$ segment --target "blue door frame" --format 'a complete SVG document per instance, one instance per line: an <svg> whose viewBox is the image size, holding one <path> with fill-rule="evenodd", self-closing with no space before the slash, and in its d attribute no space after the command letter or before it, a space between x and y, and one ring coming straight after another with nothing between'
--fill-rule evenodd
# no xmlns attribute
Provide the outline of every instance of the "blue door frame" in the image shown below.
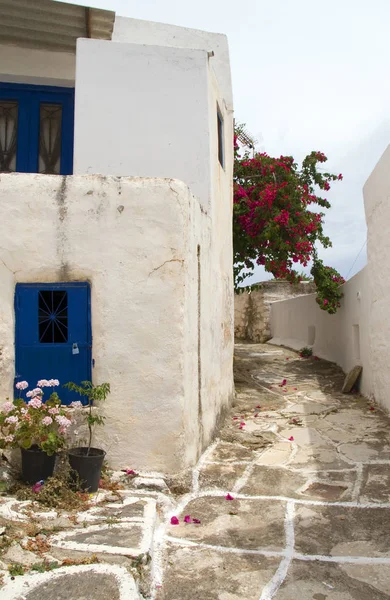
<svg viewBox="0 0 390 600"><path fill-rule="evenodd" d="M74 109L74 88L8 83L0 83L0 100L10 100L18 102L18 120L17 143L16 171L38 173L40 119L40 103L62 104L61 155L60 174L64 175L73 174Z"/></svg>
<svg viewBox="0 0 390 600"><path fill-rule="evenodd" d="M92 348L90 288L88 283L80 282L52 283L17 284L15 290L15 384L23 379L29 382L29 389L34 389L39 379L58 379L61 386L57 390L63 404L68 404L75 400L83 401L80 396L62 387L65 383L72 381L79 383L84 380L91 380L92 362L91 352ZM19 398L19 393L15 390L15 396ZM25 391L21 396L26 400Z"/></svg>

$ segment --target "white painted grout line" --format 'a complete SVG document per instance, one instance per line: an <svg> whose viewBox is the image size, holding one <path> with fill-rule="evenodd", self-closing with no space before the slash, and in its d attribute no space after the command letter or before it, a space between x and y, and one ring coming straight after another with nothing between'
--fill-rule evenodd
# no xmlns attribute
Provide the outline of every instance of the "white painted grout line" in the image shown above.
<svg viewBox="0 0 390 600"><path fill-rule="evenodd" d="M213 452L219 442L218 437L205 451L200 458L196 466L194 467L192 477L192 490L195 494L199 489L199 478L200 470L210 454Z"/></svg>
<svg viewBox="0 0 390 600"><path fill-rule="evenodd" d="M390 565L390 557L386 557L346 556L337 556L315 555L305 555L298 553L294 553L294 560L307 561L318 561L332 563L366 565Z"/></svg>
<svg viewBox="0 0 390 600"><path fill-rule="evenodd" d="M242 549L234 547L228 547L209 544L201 542L196 542L182 538L176 538L173 536L165 536L165 540L170 543L185 547L190 547L213 550L223 553L233 554L254 555L269 557L274 558L272 557L280 558L285 556L285 551L271 551L260 549Z"/></svg>
<svg viewBox="0 0 390 600"><path fill-rule="evenodd" d="M117 581L120 600L139 600L139 595L133 578L126 569L118 565L101 563L103 564L82 565L65 567L49 572L32 574L11 579L11 577L7 576L5 584L1 591L1 600L25 600L32 590L47 582L52 582L62 577L83 574L86 579L88 575L93 573L105 575L113 575Z"/></svg>
<svg viewBox="0 0 390 600"><path fill-rule="evenodd" d="M252 474L257 463L253 462L252 463L248 465L241 477L238 478L232 489L233 494L234 493L239 493L242 488L247 484L249 478Z"/></svg>
<svg viewBox="0 0 390 600"><path fill-rule="evenodd" d="M352 500L358 503L363 481L363 464L361 463L356 465L356 480L354 488L352 492Z"/></svg>
<svg viewBox="0 0 390 600"><path fill-rule="evenodd" d="M286 544L285 555L273 577L263 589L261 594L259 600L271 600L275 595L285 580L291 563L293 558L294 552L295 535L294 532L294 515L295 507L293 502L289 502L286 507L285 524Z"/></svg>

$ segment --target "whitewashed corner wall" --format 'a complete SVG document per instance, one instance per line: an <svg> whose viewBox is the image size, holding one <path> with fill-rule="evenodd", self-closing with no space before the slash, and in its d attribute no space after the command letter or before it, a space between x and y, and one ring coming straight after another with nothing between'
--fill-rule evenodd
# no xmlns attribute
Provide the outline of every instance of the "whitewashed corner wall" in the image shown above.
<svg viewBox="0 0 390 600"><path fill-rule="evenodd" d="M361 391L368 396L372 391L372 372L370 356L370 344L369 313L371 302L367 268L361 271L343 286L344 297L341 302L341 306L335 315L331 315L320 309L316 301L316 295L312 294L278 302L271 303L271 328L272 336L271 343L282 345L298 350L306 346L312 347L314 354L320 357L336 363L346 372L356 365L363 365L363 371L361 386Z"/></svg>
<svg viewBox="0 0 390 600"><path fill-rule="evenodd" d="M211 219L202 212L198 201L183 183L173 180L87 176L62 177L27 174L10 174L0 176L0 222L7 223L3 230L0 254L0 372L0 396L12 395L14 372L14 291L16 282L90 281L92 293L92 315L94 382L110 381L112 392L104 407L107 423L96 439L107 450L109 462L118 469L129 464L135 468L175 472L194 463L213 432L210 423L214 424L232 399L233 389L231 366L225 362L231 352L232 344L223 327L232 328L232 320L228 305L214 301L224 297L224 281L218 278L219 262L210 251L212 240ZM213 304L213 321L208 312Z"/></svg>
<svg viewBox="0 0 390 600"><path fill-rule="evenodd" d="M370 340L370 353L372 368L372 380L374 396L385 407L390 410L390 311L390 238L389 234L390 214L390 146L388 146L367 181L363 189L367 227L367 261L368 285L371 295L371 302L369 318Z"/></svg>

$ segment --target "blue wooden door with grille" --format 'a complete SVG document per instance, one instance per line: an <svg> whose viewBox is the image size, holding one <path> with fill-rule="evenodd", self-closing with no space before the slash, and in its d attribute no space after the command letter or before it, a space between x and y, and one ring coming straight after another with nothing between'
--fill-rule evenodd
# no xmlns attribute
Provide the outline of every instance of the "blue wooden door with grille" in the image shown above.
<svg viewBox="0 0 390 600"><path fill-rule="evenodd" d="M30 385L30 389L35 387L39 379L57 379L61 382L58 392L63 403L68 404L74 400L81 400L81 397L61 386L70 381L77 383L86 380L91 380L91 329L90 306L90 288L88 283L75 282L60 284L17 284L15 294L15 315L16 321L15 334L15 382L26 380Z"/></svg>

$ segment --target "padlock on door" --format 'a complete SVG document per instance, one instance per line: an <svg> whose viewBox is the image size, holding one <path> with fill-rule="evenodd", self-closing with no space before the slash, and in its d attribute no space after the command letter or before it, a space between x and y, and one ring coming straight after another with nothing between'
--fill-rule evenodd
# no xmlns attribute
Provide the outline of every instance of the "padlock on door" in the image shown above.
<svg viewBox="0 0 390 600"><path fill-rule="evenodd" d="M79 349L77 343L73 343L72 346L72 354L75 355L79 354Z"/></svg>

